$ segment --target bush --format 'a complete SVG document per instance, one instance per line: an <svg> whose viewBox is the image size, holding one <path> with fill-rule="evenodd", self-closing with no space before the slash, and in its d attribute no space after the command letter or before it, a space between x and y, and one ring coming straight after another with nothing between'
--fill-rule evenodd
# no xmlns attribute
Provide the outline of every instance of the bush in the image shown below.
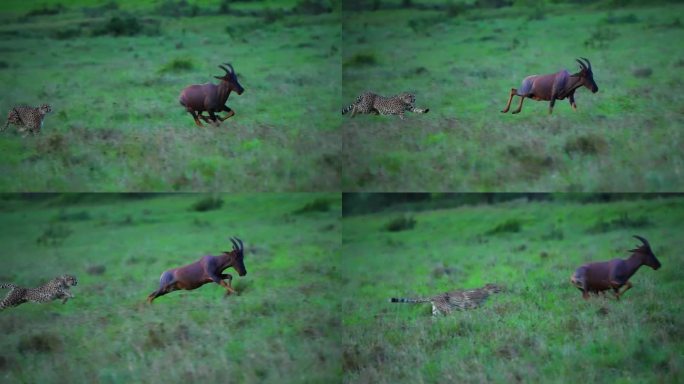
<svg viewBox="0 0 684 384"><path fill-rule="evenodd" d="M368 54L364 53L354 54L349 60L345 61L345 65L352 67L363 66L367 66L376 65L378 62L374 55L369 53Z"/></svg>
<svg viewBox="0 0 684 384"><path fill-rule="evenodd" d="M279 9L271 9L269 8L264 11L263 11L262 15L263 19L266 24L271 24L281 19L285 16L285 12L283 10Z"/></svg>
<svg viewBox="0 0 684 384"><path fill-rule="evenodd" d="M304 14L317 15L330 12L333 10L329 7L328 7L324 1L316 0L300 0L293 9L293 12L298 13Z"/></svg>
<svg viewBox="0 0 684 384"><path fill-rule="evenodd" d="M408 216L403 216L394 219L385 224L385 230L392 232L395 232L413 229L418 222L412 217Z"/></svg>
<svg viewBox="0 0 684 384"><path fill-rule="evenodd" d="M174 1L170 0L166 0L160 4L157 8L156 13L163 16L178 18L179 17L194 17L199 15L202 11L198 6L194 4L190 4L185 0Z"/></svg>
<svg viewBox="0 0 684 384"><path fill-rule="evenodd" d="M635 218L631 218L628 213L623 213L617 218L610 220L604 220L603 218L598 221L586 231L592 234L609 232L614 230L632 228L641 228L649 226L653 223L645 216L640 216Z"/></svg>
<svg viewBox="0 0 684 384"><path fill-rule="evenodd" d="M604 153L607 149L608 145L603 137L593 134L585 135L570 139L564 144L564 151L570 155L571 154L577 152L583 154L594 155Z"/></svg>
<svg viewBox="0 0 684 384"><path fill-rule="evenodd" d="M223 204L223 200L219 198L210 197L206 197L194 203L192 207L191 206L192 210L199 212L204 212L212 210L216 210L220 209Z"/></svg>
<svg viewBox="0 0 684 384"><path fill-rule="evenodd" d="M21 338L17 348L20 353L24 354L28 352L34 352L43 353L56 352L61 350L63 344L60 338L55 335L47 333L43 333Z"/></svg>
<svg viewBox="0 0 684 384"><path fill-rule="evenodd" d="M58 14L66 9L61 3L59 3L51 7L43 5L42 7L30 11L24 16L27 17L47 15L54 15Z"/></svg>
<svg viewBox="0 0 684 384"><path fill-rule="evenodd" d="M67 212L66 210L62 209L55 218L56 221L64 222L75 221L86 221L91 220L90 214L86 211L82 211L71 213Z"/></svg>
<svg viewBox="0 0 684 384"><path fill-rule="evenodd" d="M93 30L93 35L96 36L104 35L123 36L133 36L142 33L143 27L136 16L124 14L113 16L106 22L98 28Z"/></svg>
<svg viewBox="0 0 684 384"><path fill-rule="evenodd" d="M306 204L302 207L292 212L295 214L301 214L313 212L326 212L330 210L330 201L326 199L320 198Z"/></svg>
<svg viewBox="0 0 684 384"><path fill-rule="evenodd" d="M67 237L71 235L72 231L68 227L52 223L47 227L41 235L37 238L36 243L40 245L51 246L57 245L61 245Z"/></svg>
<svg viewBox="0 0 684 384"><path fill-rule="evenodd" d="M487 235L491 235L505 233L516 233L521 231L522 227L522 222L517 219L510 219L506 221L499 224L495 227L486 232Z"/></svg>
<svg viewBox="0 0 684 384"><path fill-rule="evenodd" d="M164 65L159 71L161 73L168 73L170 72L175 73L190 70L194 68L193 60L181 58L176 58Z"/></svg>

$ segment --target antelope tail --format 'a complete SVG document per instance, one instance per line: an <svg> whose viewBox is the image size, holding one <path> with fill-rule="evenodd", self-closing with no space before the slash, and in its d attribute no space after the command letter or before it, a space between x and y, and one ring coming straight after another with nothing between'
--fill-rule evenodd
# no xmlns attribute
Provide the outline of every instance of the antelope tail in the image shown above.
<svg viewBox="0 0 684 384"><path fill-rule="evenodd" d="M390 301L396 303L396 302L403 303L419 303L430 302L430 299L424 298L391 298Z"/></svg>

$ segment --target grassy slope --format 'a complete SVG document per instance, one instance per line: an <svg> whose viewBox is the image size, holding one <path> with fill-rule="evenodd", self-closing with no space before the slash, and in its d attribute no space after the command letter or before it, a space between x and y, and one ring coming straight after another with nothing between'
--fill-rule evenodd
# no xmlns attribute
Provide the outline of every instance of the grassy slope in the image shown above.
<svg viewBox="0 0 684 384"><path fill-rule="evenodd" d="M255 196L225 196L223 209L203 213L193 212L188 209L199 197L193 196L161 197L136 201L95 202L68 206L65 212L74 218L86 211L91 220L57 222L73 231L61 246L46 247L37 245L36 240L63 208L39 203L34 208L23 203L1 202L0 238L4 248L0 263L0 280L32 285L63 273L74 273L80 284L73 289L76 298L65 305L56 302L44 305L28 304L0 313L0 351L0 382L133 382L143 378L150 383L218 381L253 382L330 382L339 379L339 302L335 300L333 287L338 280L336 262L340 244L340 196L303 194L283 195L262 194ZM241 295L224 298L222 289L214 284L191 292L176 292L160 298L151 307L144 304L146 296L156 288L162 271L229 248L228 236L238 234L245 242L247 275L241 278L231 270L234 285ZM290 213L316 198L332 201L332 211L295 215ZM32 337L44 343L23 354L17 349ZM93 265L106 265L105 275L97 276L86 273L86 268Z"/></svg>
<svg viewBox="0 0 684 384"><path fill-rule="evenodd" d="M390 10L375 12L348 12L343 14L343 105L351 102L364 88L391 95L408 89L417 92L417 105L431 107L430 115L412 115L405 121L389 117L364 116L345 120L342 131L347 145L343 160L343 185L346 190L387 191L485 190L490 191L662 191L682 188L684 138L680 128L684 122L681 72L684 49L673 42L684 39L684 30L676 20L684 8L674 5L614 10L557 5L547 7L542 20L530 20L533 11L515 7L499 10L477 10L451 19L436 11ZM550 73L565 67L574 72L578 55L590 58L600 91L596 95L583 88L576 93L578 111L574 113L565 100L557 103L552 116L548 116L548 103L527 100L521 115L501 114L511 87L518 87L525 75ZM599 46L584 45L597 30L616 37ZM354 65L355 56L368 53L378 61L376 65ZM648 78L634 77L633 70L650 67L654 73ZM410 23L418 23L417 31L412 30ZM605 22L610 15L617 23Z"/></svg>
<svg viewBox="0 0 684 384"><path fill-rule="evenodd" d="M81 22L102 22L85 18L77 6L60 15L35 17L24 23L17 22L16 13L6 13L0 33L11 34L0 43L1 60L9 66L0 70L0 110L22 102L34 105L45 102L52 104L54 113L47 117L43 135L23 140L11 130L0 135L0 146L5 157L1 165L0 189L7 191L154 191L219 189L233 191L337 190L339 185L337 134L339 82L339 15L291 16L271 24L252 17L208 16L175 19L161 18L162 34L158 36L116 37L81 37L64 40L46 39L57 31L75 27ZM215 81L212 76L223 72L215 66L226 61L233 63L246 93L241 96L231 95L227 104L236 111L236 116L224 122L220 128L198 128L178 103L178 95L185 85ZM194 65L193 70L165 73L159 71L173 59L191 59ZM235 31L232 37L224 30L231 25Z"/></svg>
<svg viewBox="0 0 684 384"><path fill-rule="evenodd" d="M681 382L684 378L684 307L682 275L684 259L681 255L684 212L684 199L657 201L638 201L583 205L567 203L518 203L422 212L416 215L416 229L396 233L382 232L381 227L397 214L379 214L343 219L343 308L343 365L346 383L446 382ZM635 232L649 239L663 267L658 272L644 266L632 279L635 287L618 302L609 298L595 298L586 302L568 280L575 268L586 261L626 257L626 253L637 241L630 237ZM478 287L488 282L503 283L509 291L492 298L480 309L432 319L429 305L388 304L388 298L428 295L459 288ZM598 221L620 218L625 212L632 221L646 216L653 224L642 228L617 227L607 232L592 234L586 232ZM523 229L518 233L484 234L509 219L521 220Z"/></svg>

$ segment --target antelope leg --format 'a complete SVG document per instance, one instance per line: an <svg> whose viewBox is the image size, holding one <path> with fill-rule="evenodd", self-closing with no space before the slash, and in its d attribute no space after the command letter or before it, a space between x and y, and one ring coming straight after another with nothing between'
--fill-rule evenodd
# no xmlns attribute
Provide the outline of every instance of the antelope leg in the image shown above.
<svg viewBox="0 0 684 384"><path fill-rule="evenodd" d="M521 98L520 103L518 109L512 112L512 114L516 114L520 112L522 108L524 99L525 99L525 96L521 96L519 95Z"/></svg>
<svg viewBox="0 0 684 384"><path fill-rule="evenodd" d="M510 92L509 98L504 110L500 111L503 113L505 113L509 111L513 96L514 96L517 94L517 90L518 89L512 88Z"/></svg>

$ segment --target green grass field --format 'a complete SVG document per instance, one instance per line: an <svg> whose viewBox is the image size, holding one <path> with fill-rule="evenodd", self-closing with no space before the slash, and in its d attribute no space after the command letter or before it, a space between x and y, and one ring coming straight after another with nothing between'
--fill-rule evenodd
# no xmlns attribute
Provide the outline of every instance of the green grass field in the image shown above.
<svg viewBox="0 0 684 384"><path fill-rule="evenodd" d="M681 74L684 63L683 39L682 4L661 4L624 8L607 7L607 0L596 5L519 1L528 5L494 9L465 9L454 2L449 10L432 10L425 6L444 4L444 1L412 1L422 7L343 12L343 105L348 105L365 89L389 96L404 91L416 92L417 106L432 108L428 115L409 115L405 122L390 116L346 116L342 128L345 147L342 156L342 183L345 191L619 191L679 191L683 185L684 145L684 101ZM526 100L521 114L502 114L511 88L518 88L527 75L553 73L565 67L574 74L578 69L575 57L589 57L600 92L594 94L583 88L576 92L578 111L573 111L566 99L556 103L553 115L548 116L548 103Z"/></svg>
<svg viewBox="0 0 684 384"><path fill-rule="evenodd" d="M219 1L192 2L195 8L168 2L98 1L62 2L69 5L55 14L26 15L33 12L44 13L44 3L50 12L59 1L28 2L12 0L0 5L0 80L1 84L0 105L3 115L14 105L50 103L54 112L46 118L42 134L24 139L11 127L0 135L0 149L4 155L0 167L0 190L7 191L322 191L338 190L340 177L338 146L340 75L340 10L316 14L290 10L298 1L264 1L230 4L230 14L218 14ZM226 104L237 113L218 127L198 127L177 100L182 89L188 85L219 81L212 76L224 74L216 65L231 61L245 90L244 95L231 94Z"/></svg>
<svg viewBox="0 0 684 384"><path fill-rule="evenodd" d="M557 383L580 382L613 383L682 382L684 378L684 308L682 271L684 266L683 247L684 198L587 204L575 202L515 202L408 213L416 222L414 229L389 233L383 228L401 213L383 213L343 218L342 307L346 310L342 316L344 383L490 383ZM628 250L638 243L632 234L646 236L663 267L656 271L644 266L631 279L635 286L618 301L609 296L583 301L581 293L568 282L573 271L584 262L629 257ZM432 319L430 305L389 303L388 298L426 296L452 290L478 287L490 282L505 285L506 292L491 297L482 308Z"/></svg>
<svg viewBox="0 0 684 384"><path fill-rule="evenodd" d="M0 281L35 286L65 272L76 275L80 283L71 290L77 297L66 303L26 304L0 312L0 380L4 383L52 382L63 383L126 383L233 382L237 383L286 382L328 383L341 380L339 314L340 310L335 287L339 284L340 194L301 194L226 195L221 209L199 212L190 209L202 196L178 195L137 199L106 195L66 196L32 201L18 200L5 194L0 202L0 239L4 247L0 261ZM216 254L231 247L228 237L236 235L244 240L247 275L241 278L231 269L233 285L241 295L224 297L224 289L213 283L196 290L175 292L159 298L150 306L145 303L146 297L158 287L158 278L164 270L192 262L207 254ZM99 266L104 266L104 273L87 272Z"/></svg>

